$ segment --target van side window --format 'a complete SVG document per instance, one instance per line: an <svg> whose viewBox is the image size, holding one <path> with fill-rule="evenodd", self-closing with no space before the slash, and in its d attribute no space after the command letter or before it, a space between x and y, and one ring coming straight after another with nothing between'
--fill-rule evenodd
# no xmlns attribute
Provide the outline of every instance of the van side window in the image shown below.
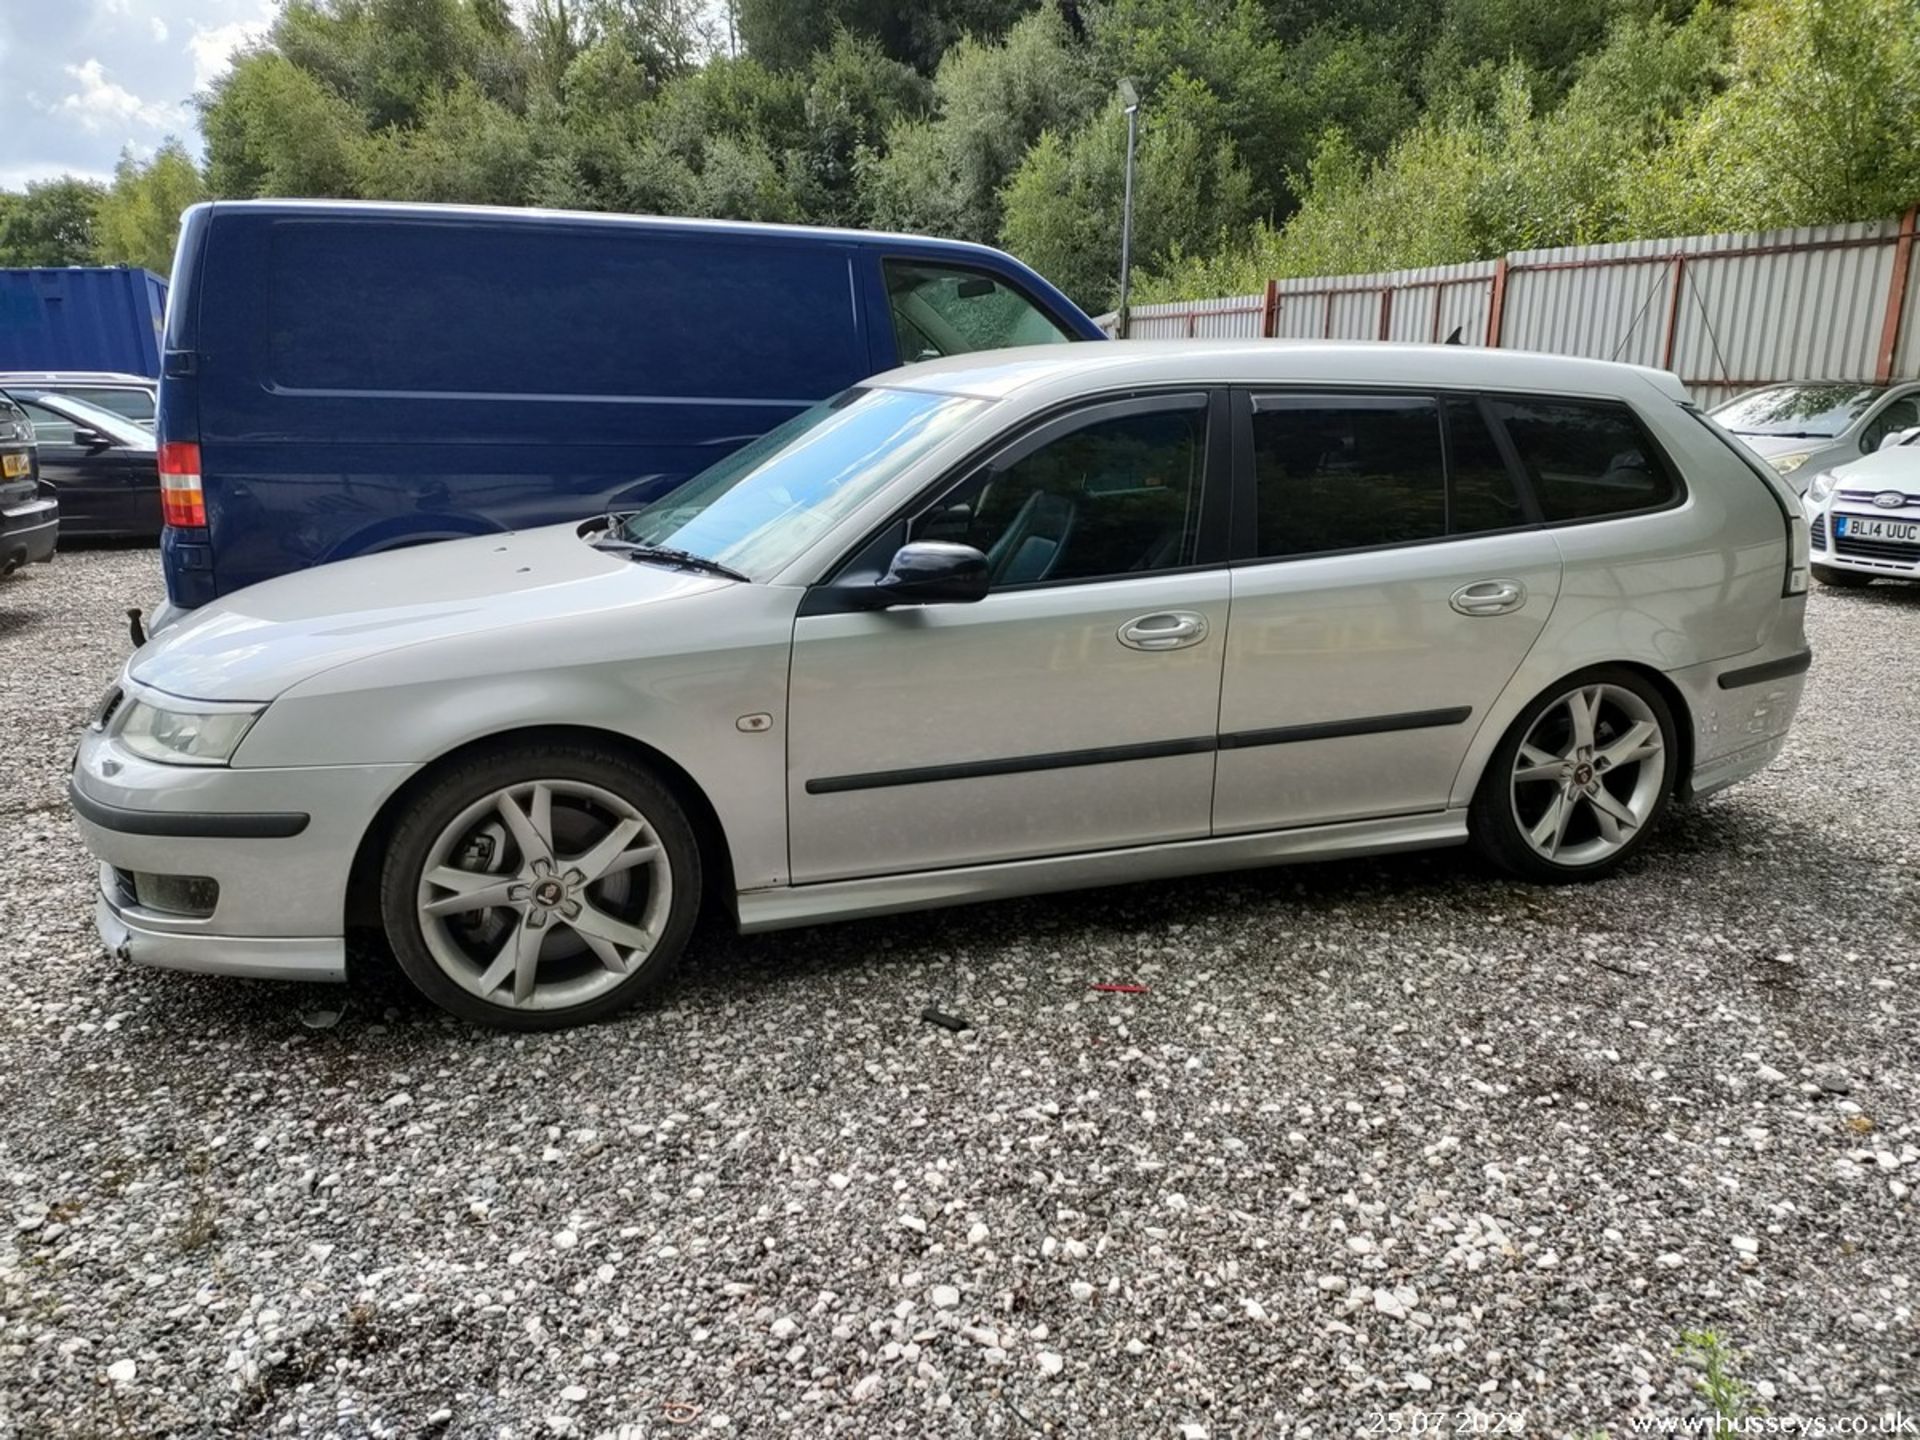
<svg viewBox="0 0 1920 1440"><path fill-rule="evenodd" d="M1256 396L1253 419L1257 553L1263 557L1295 556L1440 538L1447 534L1439 403L1431 397L1393 396Z"/></svg>
<svg viewBox="0 0 1920 1440"><path fill-rule="evenodd" d="M991 466L959 486L913 523L911 538L970 544L986 554L994 587L1101 578L1170 569L1191 563L1195 552L1205 450L1206 410L1194 406L1131 414L1093 422L1054 439L1002 469Z"/></svg>
<svg viewBox="0 0 1920 1440"><path fill-rule="evenodd" d="M1074 337L1011 285L983 271L914 262L888 260L883 265L899 360L905 363L980 350L1069 341Z"/></svg>
<svg viewBox="0 0 1920 1440"><path fill-rule="evenodd" d="M1656 508L1671 501L1676 493L1673 479L1649 445L1627 405L1606 401L1493 399L1490 408L1505 427L1530 478L1546 522L1588 519Z"/></svg>

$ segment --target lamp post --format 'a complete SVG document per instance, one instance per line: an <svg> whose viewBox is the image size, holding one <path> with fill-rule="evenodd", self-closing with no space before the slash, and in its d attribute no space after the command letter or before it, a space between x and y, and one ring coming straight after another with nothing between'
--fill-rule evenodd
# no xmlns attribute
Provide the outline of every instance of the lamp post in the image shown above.
<svg viewBox="0 0 1920 1440"><path fill-rule="evenodd" d="M1127 142L1124 177L1120 272L1120 289L1116 328L1119 338L1127 338L1130 328L1129 300L1130 282L1130 261L1134 174L1139 106L1139 95L1131 80L1123 78L1118 87L1127 119Z"/></svg>

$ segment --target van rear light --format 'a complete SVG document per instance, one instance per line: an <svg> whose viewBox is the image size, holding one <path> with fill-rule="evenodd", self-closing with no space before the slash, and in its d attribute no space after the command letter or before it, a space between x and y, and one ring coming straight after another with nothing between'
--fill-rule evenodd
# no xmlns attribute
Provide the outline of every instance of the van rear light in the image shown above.
<svg viewBox="0 0 1920 1440"><path fill-rule="evenodd" d="M202 486L200 452L197 442L166 441L159 446L158 463L164 524L174 527L205 527L207 523Z"/></svg>

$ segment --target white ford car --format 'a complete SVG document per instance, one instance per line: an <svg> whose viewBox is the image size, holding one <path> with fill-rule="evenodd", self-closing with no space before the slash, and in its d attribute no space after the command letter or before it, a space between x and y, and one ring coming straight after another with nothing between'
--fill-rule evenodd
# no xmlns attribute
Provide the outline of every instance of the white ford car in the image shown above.
<svg viewBox="0 0 1920 1440"><path fill-rule="evenodd" d="M199 609L135 653L81 740L70 794L99 868L98 924L111 949L139 962L243 975L343 979L349 923L378 923L413 983L448 1010L486 1023L548 1028L611 1013L666 980L704 903L749 930L1292 860L1473 843L1494 864L1539 883L1598 879L1643 847L1668 803L1711 793L1758 771L1780 753L1806 678L1807 523L1785 482L1692 409L1672 375L1598 362L1453 347L1125 342L979 353L888 372L800 415L640 512L339 562L272 580Z"/></svg>
<svg viewBox="0 0 1920 1440"><path fill-rule="evenodd" d="M1842 589L1869 585L1874 578L1920 580L1920 427L1893 438L1870 456L1814 475L1805 498L1811 533L1812 574L1824 584Z"/></svg>

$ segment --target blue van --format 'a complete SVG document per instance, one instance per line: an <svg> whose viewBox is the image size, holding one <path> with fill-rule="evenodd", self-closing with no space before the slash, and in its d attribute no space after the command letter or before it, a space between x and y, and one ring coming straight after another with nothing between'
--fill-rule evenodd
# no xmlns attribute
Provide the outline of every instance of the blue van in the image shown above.
<svg viewBox="0 0 1920 1440"><path fill-rule="evenodd" d="M186 212L167 304L157 431L166 526L162 542L168 597L156 625L233 590L302 567L391 548L585 517L640 505L822 398L899 363L976 349L1104 337L1091 320L1043 278L1000 251L960 242L818 228L453 206L276 200L204 203Z"/></svg>

